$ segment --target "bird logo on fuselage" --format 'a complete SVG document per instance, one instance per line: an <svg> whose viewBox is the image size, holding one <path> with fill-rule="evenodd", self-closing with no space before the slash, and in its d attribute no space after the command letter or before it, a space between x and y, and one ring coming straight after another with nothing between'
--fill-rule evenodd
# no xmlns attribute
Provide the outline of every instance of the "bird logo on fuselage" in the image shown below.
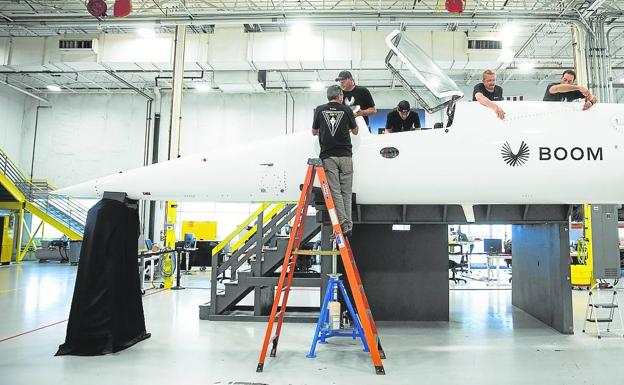
<svg viewBox="0 0 624 385"><path fill-rule="evenodd" d="M513 167L522 165L527 162L529 158L530 152L528 145L523 141L522 142L519 149L515 154L513 151L509 143L506 141L501 150L501 154L504 161L509 165Z"/></svg>

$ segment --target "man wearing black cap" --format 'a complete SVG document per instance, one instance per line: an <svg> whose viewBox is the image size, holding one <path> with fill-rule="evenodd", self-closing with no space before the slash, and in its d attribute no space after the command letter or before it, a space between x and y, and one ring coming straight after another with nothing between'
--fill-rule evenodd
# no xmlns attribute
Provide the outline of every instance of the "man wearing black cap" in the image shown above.
<svg viewBox="0 0 624 385"><path fill-rule="evenodd" d="M312 130L312 134L318 136L321 149L319 156L322 160L329 184L340 224L343 232L346 236L350 236L353 226L351 213L352 199L353 166L352 159L352 146L349 132L358 135L358 127L355 121L355 117L351 109L343 104L343 93L340 87L335 84L327 88L328 103L315 108Z"/></svg>
<svg viewBox="0 0 624 385"><path fill-rule="evenodd" d="M405 131L410 131L414 129L420 129L420 120L417 112L411 111L409 102L405 100L401 100L398 105L397 108L388 113L385 128L385 133L393 133Z"/></svg>
<svg viewBox="0 0 624 385"><path fill-rule="evenodd" d="M377 112L374 101L368 89L361 86L356 86L352 74L348 71L345 70L340 72L338 76L335 80L339 83L344 95L344 104L354 109L355 116L363 116L367 126L369 121L368 116L375 114Z"/></svg>

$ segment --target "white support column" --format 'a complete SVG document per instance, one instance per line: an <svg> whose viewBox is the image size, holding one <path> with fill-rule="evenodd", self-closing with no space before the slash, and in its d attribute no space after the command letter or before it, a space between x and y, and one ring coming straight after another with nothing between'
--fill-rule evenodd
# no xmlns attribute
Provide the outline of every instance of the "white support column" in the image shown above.
<svg viewBox="0 0 624 385"><path fill-rule="evenodd" d="M174 39L173 68L173 77L169 135L168 150L168 160L175 159L180 156L180 138L182 114L182 105L184 74L184 66L186 29L186 25L177 25ZM177 210L175 202L168 201L166 205L167 208L165 218L165 241L164 245L173 248L175 247L177 229L175 229L176 221L177 216L175 214ZM163 280L164 288L171 288L173 281L173 276Z"/></svg>
<svg viewBox="0 0 624 385"><path fill-rule="evenodd" d="M177 25L175 34L174 43L173 73L172 98L170 120L169 143L168 159L174 159L180 156L180 132L182 116L182 98L184 75L184 57L185 49L186 25Z"/></svg>
<svg viewBox="0 0 624 385"><path fill-rule="evenodd" d="M577 25L572 25L572 40L573 56L575 71L577 75L577 83L581 85L588 85L587 59L586 44L586 34L584 30Z"/></svg>

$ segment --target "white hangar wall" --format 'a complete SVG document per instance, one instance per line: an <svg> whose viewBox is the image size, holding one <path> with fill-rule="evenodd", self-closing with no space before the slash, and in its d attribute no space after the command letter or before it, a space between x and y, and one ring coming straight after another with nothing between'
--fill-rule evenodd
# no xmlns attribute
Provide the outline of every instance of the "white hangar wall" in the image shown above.
<svg viewBox="0 0 624 385"><path fill-rule="evenodd" d="M12 161L16 163L23 172L29 172L30 168L30 161L22 158L22 147L23 141L28 140L24 135L23 131L25 111L25 106L30 103L24 95L0 84L0 150L4 151Z"/></svg>

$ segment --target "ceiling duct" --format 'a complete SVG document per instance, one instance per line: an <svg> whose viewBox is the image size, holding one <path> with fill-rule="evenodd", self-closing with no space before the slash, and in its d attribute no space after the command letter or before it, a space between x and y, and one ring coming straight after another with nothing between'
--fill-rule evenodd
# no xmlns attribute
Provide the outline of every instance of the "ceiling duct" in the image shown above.
<svg viewBox="0 0 624 385"><path fill-rule="evenodd" d="M214 83L221 91L226 92L238 93L261 92L265 90L266 83L263 84L260 80L262 80L260 74L253 71L215 71L214 76ZM265 77L266 75L266 71L264 71Z"/></svg>
<svg viewBox="0 0 624 385"><path fill-rule="evenodd" d="M468 45L467 50L502 50L502 41L498 40L491 40L471 39L467 40Z"/></svg>
<svg viewBox="0 0 624 385"><path fill-rule="evenodd" d="M98 51L98 39L60 39L58 42L58 49L65 51L87 51L97 53Z"/></svg>
<svg viewBox="0 0 624 385"><path fill-rule="evenodd" d="M474 52L487 53L489 52L498 53L502 50L503 46L503 42L501 38L497 34L489 33L471 33L466 40L467 46L466 45L467 52Z"/></svg>

